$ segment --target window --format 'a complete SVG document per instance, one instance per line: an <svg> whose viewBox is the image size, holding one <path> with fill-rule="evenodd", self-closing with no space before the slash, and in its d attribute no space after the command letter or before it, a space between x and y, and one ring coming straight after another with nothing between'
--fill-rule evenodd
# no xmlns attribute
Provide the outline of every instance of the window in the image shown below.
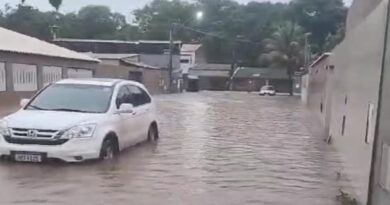
<svg viewBox="0 0 390 205"><path fill-rule="evenodd" d="M5 65L4 63L0 63L0 92L2 91L6 91L6 80Z"/></svg>
<svg viewBox="0 0 390 205"><path fill-rule="evenodd" d="M128 86L128 87L130 91L132 96L133 104L135 107L150 103L151 103L151 99L149 95L146 92L146 91L138 87L134 86Z"/></svg>
<svg viewBox="0 0 390 205"><path fill-rule="evenodd" d="M190 60L188 59L181 59L180 62L181 63L189 64L190 62Z"/></svg>
<svg viewBox="0 0 390 205"><path fill-rule="evenodd" d="M129 71L129 80L131 80L142 83L143 79L143 74L142 72L134 71Z"/></svg>
<svg viewBox="0 0 390 205"><path fill-rule="evenodd" d="M44 66L43 69L43 86L45 86L51 83L56 82L62 79L62 68L60 67L48 66Z"/></svg>
<svg viewBox="0 0 390 205"><path fill-rule="evenodd" d="M366 144L370 144L373 140L375 133L375 129L373 121L375 120L374 118L375 112L374 108L374 104L370 103L369 102L367 116L366 127L365 138L365 142Z"/></svg>
<svg viewBox="0 0 390 205"><path fill-rule="evenodd" d="M38 87L37 84L37 66L33 65L21 64L14 64L12 65L13 75L13 83L14 91L36 91Z"/></svg>
<svg viewBox="0 0 390 205"><path fill-rule="evenodd" d="M42 91L39 95L34 98L27 108L27 109L46 110L53 110L69 112L101 113L105 113L108 109L110 104L110 100L112 95L112 87L108 86L87 85L75 84L53 84Z"/></svg>
<svg viewBox="0 0 390 205"><path fill-rule="evenodd" d="M135 106L132 101L133 101L132 98L131 94L128 88L126 87L128 86L122 86L119 90L117 95L116 102L117 109L119 109L120 105L126 103L131 103Z"/></svg>
<svg viewBox="0 0 390 205"><path fill-rule="evenodd" d="M342 128L341 133L343 137L345 133L346 117L345 114L343 117L342 124Z"/></svg>

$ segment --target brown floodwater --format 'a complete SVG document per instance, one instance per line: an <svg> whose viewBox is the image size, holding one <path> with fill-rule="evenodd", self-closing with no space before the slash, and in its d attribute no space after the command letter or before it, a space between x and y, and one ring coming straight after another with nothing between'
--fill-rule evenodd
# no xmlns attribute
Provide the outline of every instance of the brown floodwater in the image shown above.
<svg viewBox="0 0 390 205"><path fill-rule="evenodd" d="M318 123L300 103L298 98L285 96L273 97L261 97L254 94L222 92L203 92L156 96L159 115L161 138L157 144L143 144L125 151L115 161L78 164L28 164L4 162L0 163L0 205L34 205L38 204L59 205L107 205L150 205L154 204L173 205L223 205L266 204L333 205L340 185L336 174L341 166L336 153L325 143Z"/></svg>

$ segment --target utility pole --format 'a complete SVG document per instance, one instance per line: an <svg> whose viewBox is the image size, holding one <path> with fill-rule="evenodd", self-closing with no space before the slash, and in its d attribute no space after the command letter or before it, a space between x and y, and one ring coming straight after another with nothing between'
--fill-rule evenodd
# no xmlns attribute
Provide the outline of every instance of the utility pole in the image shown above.
<svg viewBox="0 0 390 205"><path fill-rule="evenodd" d="M168 67L169 77L168 76L169 80L168 89L169 93L173 93L173 51L174 47L173 42L173 35L175 27L175 23L171 23L170 27L169 36L169 63Z"/></svg>

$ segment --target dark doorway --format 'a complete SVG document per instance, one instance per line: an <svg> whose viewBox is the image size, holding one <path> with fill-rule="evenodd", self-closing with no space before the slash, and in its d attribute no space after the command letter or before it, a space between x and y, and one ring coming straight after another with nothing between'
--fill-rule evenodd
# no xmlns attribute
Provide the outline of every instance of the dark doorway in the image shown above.
<svg viewBox="0 0 390 205"><path fill-rule="evenodd" d="M129 71L129 75L128 79L131 80L142 83L143 79L143 73L138 71Z"/></svg>
<svg viewBox="0 0 390 205"><path fill-rule="evenodd" d="M192 92L198 92L199 90L199 79L188 79L188 87L187 91Z"/></svg>

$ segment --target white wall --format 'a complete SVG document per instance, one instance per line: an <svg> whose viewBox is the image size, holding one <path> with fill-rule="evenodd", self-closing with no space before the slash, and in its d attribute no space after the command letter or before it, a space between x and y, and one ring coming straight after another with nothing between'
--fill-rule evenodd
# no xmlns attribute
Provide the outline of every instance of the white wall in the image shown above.
<svg viewBox="0 0 390 205"><path fill-rule="evenodd" d="M12 64L13 78L13 83L14 91L36 91L38 87L37 80L37 66L33 65L21 64Z"/></svg>

